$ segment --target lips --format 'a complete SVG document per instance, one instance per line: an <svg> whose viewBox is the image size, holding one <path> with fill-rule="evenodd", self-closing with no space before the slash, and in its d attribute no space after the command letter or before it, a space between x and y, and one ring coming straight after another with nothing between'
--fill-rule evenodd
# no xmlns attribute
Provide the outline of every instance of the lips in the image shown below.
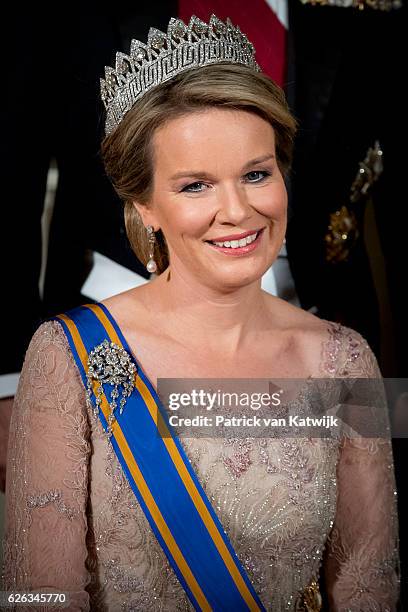
<svg viewBox="0 0 408 612"><path fill-rule="evenodd" d="M261 230L255 233L256 238L247 243L243 245L239 245L239 240L221 241L216 244L211 241L206 241L206 242L210 248L223 254L234 257L244 256L251 253L258 248L259 243L261 242L262 236L264 232L264 227ZM250 232L245 235L254 235ZM228 244L225 247L225 241ZM241 240L245 241L242 237Z"/></svg>
<svg viewBox="0 0 408 612"><path fill-rule="evenodd" d="M238 234L229 235L225 236L217 237L213 239L209 239L205 242L215 243L218 242L222 242L236 240L240 241L238 240L245 238L250 235L251 235L255 234L265 228L256 228L258 229L249 230L245 232Z"/></svg>

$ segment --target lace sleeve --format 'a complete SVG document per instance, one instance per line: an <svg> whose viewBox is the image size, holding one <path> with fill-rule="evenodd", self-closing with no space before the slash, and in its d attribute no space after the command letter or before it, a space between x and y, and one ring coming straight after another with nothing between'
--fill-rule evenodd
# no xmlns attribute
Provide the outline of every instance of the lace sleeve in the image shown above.
<svg viewBox="0 0 408 612"><path fill-rule="evenodd" d="M338 483L336 515L334 524L327 543L324 565L325 578L330 610L338 612L390 612L396 610L399 593L400 570L396 489L392 448L389 433L389 420L386 414L387 435L381 438L343 437L340 449L340 456L337 468ZM346 340L344 347L344 359L339 359L338 377L375 378L380 382L380 404L387 414L385 391L377 361L370 347L361 335L351 329L342 327ZM380 405L376 396L376 406Z"/></svg>
<svg viewBox="0 0 408 612"><path fill-rule="evenodd" d="M7 463L5 535L3 541L3 554L2 591L41 591L51 593L68 592L70 600L69 610L89 610L89 596L85 589L90 577L85 565L87 554L86 543L87 521L86 516L88 457L90 452L89 433L84 390L63 330L58 322L45 322L35 332L28 347L13 407L10 428ZM37 605L36 609L49 610L54 607ZM28 606L24 608L20 605L14 609L32 609Z"/></svg>

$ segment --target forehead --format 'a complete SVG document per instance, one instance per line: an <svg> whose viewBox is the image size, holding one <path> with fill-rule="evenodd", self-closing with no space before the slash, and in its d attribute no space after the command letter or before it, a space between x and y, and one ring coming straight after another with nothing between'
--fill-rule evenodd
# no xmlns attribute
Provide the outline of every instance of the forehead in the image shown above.
<svg viewBox="0 0 408 612"><path fill-rule="evenodd" d="M171 172L178 169L199 170L210 170L216 168L238 167L245 164L248 159L259 157L266 153L275 151L275 142L274 131L270 123L253 113L237 110L213 108L191 113L170 120L156 130L153 139L153 148L156 171Z"/></svg>

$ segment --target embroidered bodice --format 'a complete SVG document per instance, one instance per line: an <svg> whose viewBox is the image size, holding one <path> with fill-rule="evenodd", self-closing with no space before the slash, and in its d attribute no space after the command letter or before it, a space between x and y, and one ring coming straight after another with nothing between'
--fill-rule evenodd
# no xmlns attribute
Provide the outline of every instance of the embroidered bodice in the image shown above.
<svg viewBox="0 0 408 612"><path fill-rule="evenodd" d="M44 322L33 336L25 358L10 425L6 494L6 520L4 542L3 590L34 590L70 592L70 610L94 610L111 612L193 610L130 487L115 454L108 445L100 421L87 406L85 390L63 329L57 321ZM299 595L320 572L333 611L395 611L399 580L398 531L393 460L390 439L312 439L291 437L233 439L180 438L184 448L236 552L266 609L276 612L299 609ZM320 377L380 377L378 363L362 335L337 323L327 322L327 337L322 341Z"/></svg>

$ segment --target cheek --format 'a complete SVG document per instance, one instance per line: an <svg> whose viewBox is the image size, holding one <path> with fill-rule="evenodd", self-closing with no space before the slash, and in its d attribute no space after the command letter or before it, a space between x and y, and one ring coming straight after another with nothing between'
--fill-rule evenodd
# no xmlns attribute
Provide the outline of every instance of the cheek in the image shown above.
<svg viewBox="0 0 408 612"><path fill-rule="evenodd" d="M196 201L186 202L179 206L174 206L171 211L167 211L163 218L164 221L163 226L166 233L166 226L170 234L181 236L200 236L207 231L214 214L213 208L202 200L197 199Z"/></svg>
<svg viewBox="0 0 408 612"><path fill-rule="evenodd" d="M259 189L259 193L253 195L252 202L252 206L261 214L272 219L281 219L286 217L287 207L287 192L284 184L282 185L277 185L270 189L266 190Z"/></svg>

